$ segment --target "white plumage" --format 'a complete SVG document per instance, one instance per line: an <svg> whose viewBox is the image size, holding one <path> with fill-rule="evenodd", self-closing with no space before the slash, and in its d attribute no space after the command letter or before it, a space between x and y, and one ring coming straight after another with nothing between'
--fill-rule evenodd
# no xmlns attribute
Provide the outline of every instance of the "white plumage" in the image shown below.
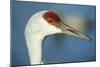
<svg viewBox="0 0 100 67"><path fill-rule="evenodd" d="M46 11L42 11L40 12L39 12L32 16L29 20L25 29L25 33L23 34L25 34L25 38L26 40L27 46L29 49L28 48L30 58L31 64L41 64L42 60L41 62L42 54L42 50L41 52L42 48L42 40L43 40L45 36L55 33L58 33L56 32L60 33L61 31L61 30L52 25L48 24L42 17L45 12L48 12Z"/></svg>

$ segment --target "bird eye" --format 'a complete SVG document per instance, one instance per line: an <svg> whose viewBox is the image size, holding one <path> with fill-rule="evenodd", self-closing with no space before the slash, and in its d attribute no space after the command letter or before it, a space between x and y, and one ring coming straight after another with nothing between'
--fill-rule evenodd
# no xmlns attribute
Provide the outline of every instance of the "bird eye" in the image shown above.
<svg viewBox="0 0 100 67"><path fill-rule="evenodd" d="M53 19L51 18L47 18L47 20L49 23L53 23Z"/></svg>

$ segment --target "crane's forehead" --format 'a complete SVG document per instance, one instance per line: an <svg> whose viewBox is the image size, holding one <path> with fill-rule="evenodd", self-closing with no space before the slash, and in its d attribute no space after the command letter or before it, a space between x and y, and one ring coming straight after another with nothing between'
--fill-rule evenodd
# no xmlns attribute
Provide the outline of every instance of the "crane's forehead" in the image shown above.
<svg viewBox="0 0 100 67"><path fill-rule="evenodd" d="M43 15L43 17L46 21L49 17L50 18L52 19L56 22L60 22L61 21L58 15L55 13L51 11L47 12Z"/></svg>

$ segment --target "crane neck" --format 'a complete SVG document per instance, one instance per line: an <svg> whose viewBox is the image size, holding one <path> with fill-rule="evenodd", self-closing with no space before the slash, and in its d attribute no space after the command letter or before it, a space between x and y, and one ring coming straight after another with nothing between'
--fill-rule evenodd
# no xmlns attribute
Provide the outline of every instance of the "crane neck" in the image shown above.
<svg viewBox="0 0 100 67"><path fill-rule="evenodd" d="M42 43L45 36L34 36L36 35L32 36L30 35L26 37L26 41L28 49L30 59L30 63L33 64L41 64L42 60Z"/></svg>

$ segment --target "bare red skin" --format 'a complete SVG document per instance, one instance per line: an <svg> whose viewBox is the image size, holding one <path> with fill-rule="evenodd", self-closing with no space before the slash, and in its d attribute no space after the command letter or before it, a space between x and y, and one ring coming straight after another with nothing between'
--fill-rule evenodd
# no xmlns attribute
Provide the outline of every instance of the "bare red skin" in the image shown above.
<svg viewBox="0 0 100 67"><path fill-rule="evenodd" d="M43 17L48 23L49 23L53 25L57 25L56 26L60 24L61 20L56 13L55 13L51 11L47 12L43 15Z"/></svg>

